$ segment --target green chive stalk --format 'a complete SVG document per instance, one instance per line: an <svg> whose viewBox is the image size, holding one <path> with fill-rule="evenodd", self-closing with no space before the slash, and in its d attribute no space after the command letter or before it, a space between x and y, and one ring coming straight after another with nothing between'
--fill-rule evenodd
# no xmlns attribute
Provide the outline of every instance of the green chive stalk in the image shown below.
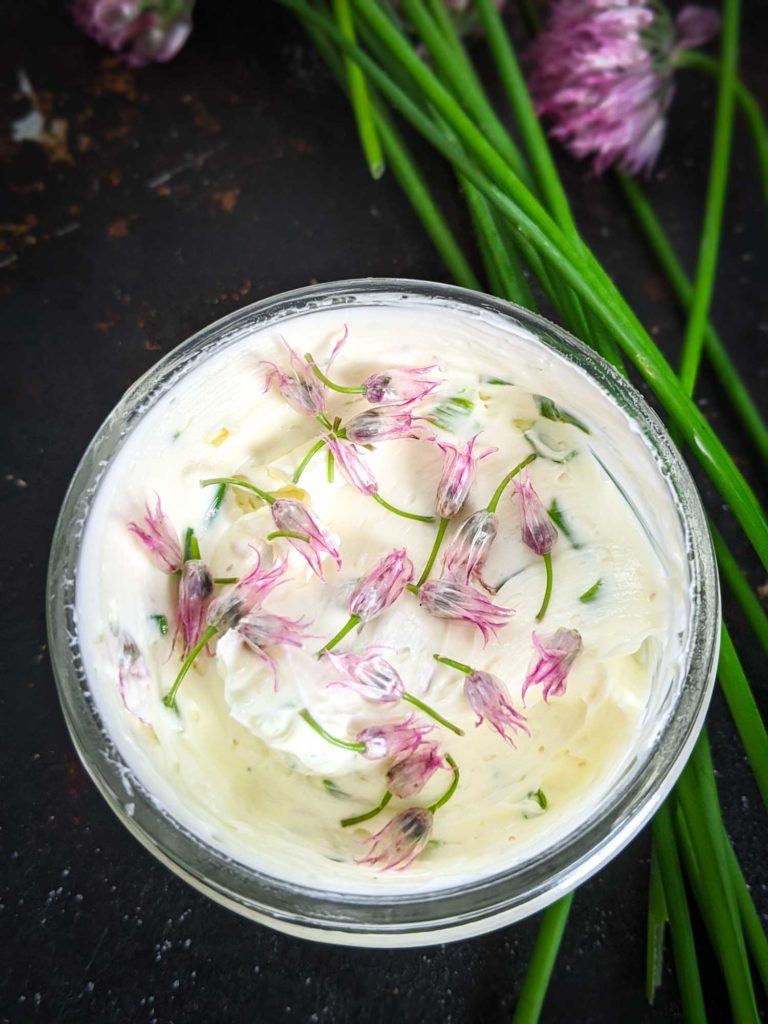
<svg viewBox="0 0 768 1024"><path fill-rule="evenodd" d="M359 67L348 58L345 62L350 100L356 118L361 145L372 177L377 180L384 174L385 166L382 150L376 127L365 77ZM354 22L349 0L333 0L333 8L340 31L350 40L354 42L356 38Z"/></svg>
<svg viewBox="0 0 768 1024"><path fill-rule="evenodd" d="M514 1024L535 1024L539 1019L566 925L573 898L572 892L551 905L543 914L525 978L520 991L512 1020Z"/></svg>

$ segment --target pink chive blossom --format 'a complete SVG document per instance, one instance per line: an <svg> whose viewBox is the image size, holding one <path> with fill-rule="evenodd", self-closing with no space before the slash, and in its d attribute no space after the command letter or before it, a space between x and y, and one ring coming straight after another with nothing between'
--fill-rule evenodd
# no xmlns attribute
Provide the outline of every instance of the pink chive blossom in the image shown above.
<svg viewBox="0 0 768 1024"><path fill-rule="evenodd" d="M265 360L263 364L272 367L265 377L265 390L269 390L274 383L284 400L297 412L303 415L317 415L325 411L327 395L326 388L317 377L308 362L297 354L285 340L281 339L288 355L290 369L286 372L276 364Z"/></svg>
<svg viewBox="0 0 768 1024"><path fill-rule="evenodd" d="M514 484L514 492L519 498L521 518L521 533L523 542L538 555L543 555L549 553L558 537L558 533L531 482L529 473L523 470Z"/></svg>
<svg viewBox="0 0 768 1024"><path fill-rule="evenodd" d="M181 633L184 656L198 643L207 622L208 612L213 593L214 583L210 572L203 560L191 559L183 563L178 593L177 632Z"/></svg>
<svg viewBox="0 0 768 1024"><path fill-rule="evenodd" d="M506 625L510 617L514 614L513 610L498 606L470 586L449 578L442 578L435 580L430 580L423 584L419 591L419 603L432 615L439 618L454 619L465 621L479 628L486 644L490 637L496 635L496 631Z"/></svg>
<svg viewBox="0 0 768 1024"><path fill-rule="evenodd" d="M354 417L345 425L345 436L348 441L357 444L363 444L407 438L418 439L422 433L411 412L405 409L381 407L368 409Z"/></svg>
<svg viewBox="0 0 768 1024"><path fill-rule="evenodd" d="M282 397L294 410L303 415L317 415L325 412L327 399L327 388L316 375L309 361L296 353L283 337L280 337L288 355L290 369L286 371L271 361L264 360L263 364L272 367L265 379L266 391L275 383ZM325 367L326 372L329 371L337 355L346 342L349 333L346 325L342 336L335 345Z"/></svg>
<svg viewBox="0 0 768 1024"><path fill-rule="evenodd" d="M277 563L267 570L262 568L261 557L257 551L256 564L252 570L228 591L216 598L209 607L207 618L208 625L215 627L218 633L223 633L237 626L242 619L259 609L266 598L276 587L285 582L283 578L286 566L286 560Z"/></svg>
<svg viewBox="0 0 768 1024"><path fill-rule="evenodd" d="M300 649L306 636L306 627L302 621L262 611L257 611L241 619L237 625L237 632L251 650L269 666L273 676L275 688L277 688L279 675L276 663L266 648L274 646L291 646Z"/></svg>
<svg viewBox="0 0 768 1024"><path fill-rule="evenodd" d="M442 474L438 486L436 502L436 514L442 518L454 518L461 510L468 496L475 474L477 462L495 452L497 448L489 448L479 455L474 455L474 446L479 435L476 435L460 447L446 441L435 442L444 454L445 458Z"/></svg>
<svg viewBox="0 0 768 1024"><path fill-rule="evenodd" d="M119 649L117 661L118 675L118 689L123 704L128 711L143 722L148 724L141 714L145 707L150 693L150 677L142 655L135 641L129 635L124 635L119 638Z"/></svg>
<svg viewBox="0 0 768 1024"><path fill-rule="evenodd" d="M352 653L337 654L332 651L326 651L323 656L341 676L328 685L341 685L350 687L366 700L379 703L396 703L401 699L405 691L405 686L397 670L379 653L380 648L370 647L363 656Z"/></svg>
<svg viewBox="0 0 768 1024"><path fill-rule="evenodd" d="M514 747L514 742L509 730L529 733L524 715L514 709L505 691L503 683L489 672L473 671L465 677L464 691L468 702L478 716L476 726L480 726L484 720L506 741Z"/></svg>
<svg viewBox="0 0 768 1024"><path fill-rule="evenodd" d="M120 54L129 66L140 67L152 61L167 62L181 49L192 29L191 13L195 0L92 0L73 0L71 12L77 26L98 43Z"/></svg>
<svg viewBox="0 0 768 1024"><path fill-rule="evenodd" d="M342 564L340 553L330 533L323 523L300 502L292 499L277 499L270 507L272 518L278 530L301 534L309 538L308 542L300 538L286 538L290 544L305 560L316 575L323 579L321 556L326 555L334 560L339 569Z"/></svg>
<svg viewBox="0 0 768 1024"><path fill-rule="evenodd" d="M565 693L567 677L574 661L583 648L583 641L578 631L572 629L560 628L554 632L545 636L539 636L536 632L532 632L532 641L536 652L529 667L522 689L523 702L527 691L531 686L541 684L543 688L543 698L546 703L550 696L561 696Z"/></svg>
<svg viewBox="0 0 768 1024"><path fill-rule="evenodd" d="M153 512L148 501L145 505L145 514L142 526L134 521L128 523L128 529L141 540L150 557L161 571L171 574L177 572L181 566L183 558L181 544L176 531L163 511L160 498L156 495L156 504Z"/></svg>
<svg viewBox="0 0 768 1024"><path fill-rule="evenodd" d="M342 474L351 485L365 495L371 495L378 492L378 483L371 469L352 443L339 440L334 434L326 434L324 439L328 448L331 452Z"/></svg>
<svg viewBox="0 0 768 1024"><path fill-rule="evenodd" d="M483 509L474 513L464 520L454 535L443 559L443 574L456 579L465 584L469 584L474 577L482 584L481 574L498 531L498 517L493 513Z"/></svg>
<svg viewBox="0 0 768 1024"><path fill-rule="evenodd" d="M431 836L433 825L433 815L428 809L420 807L412 807L400 812L386 825L371 837L369 850L365 858L360 859L359 863L374 865L384 870L402 870L409 866L427 845Z"/></svg>
<svg viewBox="0 0 768 1024"><path fill-rule="evenodd" d="M395 761L386 773L387 787L394 796L406 800L411 798L421 791L432 776L437 770L446 766L436 743L426 742L404 757Z"/></svg>
<svg viewBox="0 0 768 1024"><path fill-rule="evenodd" d="M366 399L373 404L394 406L411 404L423 399L440 385L442 381L429 379L426 375L437 369L437 364L425 367L396 369L376 373L368 377L363 383Z"/></svg>
<svg viewBox="0 0 768 1024"><path fill-rule="evenodd" d="M719 30L720 18L715 11L689 4L680 11L674 23L665 7L650 0L557 0L552 6L549 27L538 36L529 53L532 69L529 84L539 115L548 115L554 124L551 133L577 158L592 156L595 172L599 174L615 163L631 174L648 173L654 165L662 145L666 128L666 115L673 96L673 72L676 53L709 41Z"/></svg>
<svg viewBox="0 0 768 1024"><path fill-rule="evenodd" d="M370 760L379 760L385 757L399 757L413 752L423 743L425 738L435 728L430 724L419 724L414 713L401 722L369 727L361 731L356 737L356 741L365 745L363 756Z"/></svg>
<svg viewBox="0 0 768 1024"><path fill-rule="evenodd" d="M359 580L350 597L349 606L350 615L356 616L363 622L370 621L398 600L408 583L413 581L414 567L404 548L394 550L379 560L369 572Z"/></svg>

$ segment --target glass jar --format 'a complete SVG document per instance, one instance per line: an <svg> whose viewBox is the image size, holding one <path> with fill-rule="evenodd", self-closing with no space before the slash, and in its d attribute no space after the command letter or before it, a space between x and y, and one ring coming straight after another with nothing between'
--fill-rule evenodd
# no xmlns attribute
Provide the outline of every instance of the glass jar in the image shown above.
<svg viewBox="0 0 768 1024"><path fill-rule="evenodd" d="M307 287L257 302L206 327L163 358L128 390L89 445L66 495L53 539L47 593L49 643L56 681L67 724L79 756L108 803L130 831L162 862L211 898L247 916L291 934L350 945L391 946L425 945L472 936L510 923L539 910L582 883L622 849L649 820L680 774L702 725L714 683L718 652L720 613L717 573L704 513L691 476L660 421L636 390L600 357L556 325L510 303L464 289L426 282L375 278ZM689 577L690 609L675 672L658 686L643 721L630 764L599 806L544 851L494 875L455 886L404 895L351 894L306 888L259 872L236 861L194 835L160 807L134 774L108 733L91 692L79 648L76 606L78 568L83 534L99 483L134 427L189 369L257 329L278 327L291 319L346 305L469 310L523 328L588 376L603 400L614 403L629 418L652 457L678 519Z"/></svg>

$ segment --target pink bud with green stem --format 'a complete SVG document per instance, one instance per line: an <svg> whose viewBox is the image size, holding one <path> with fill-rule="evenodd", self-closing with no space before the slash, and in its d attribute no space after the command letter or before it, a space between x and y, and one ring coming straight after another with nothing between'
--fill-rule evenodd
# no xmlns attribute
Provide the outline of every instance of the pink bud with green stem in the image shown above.
<svg viewBox="0 0 768 1024"><path fill-rule="evenodd" d="M271 514L277 529L266 536L269 542L283 537L306 560L312 571L322 579L323 575L321 560L321 555L326 554L336 562L337 567L341 568L341 557L330 533L320 520L309 511L303 503L292 499L280 499L246 480L235 477L227 478L212 478L201 481L201 486L226 485L245 490L256 495L269 505Z"/></svg>
<svg viewBox="0 0 768 1024"><path fill-rule="evenodd" d="M583 643L580 633L573 629L559 628L552 633L542 636L532 633L532 641L536 651L526 675L522 690L523 703L527 690L534 685L542 685L543 700L547 702L550 696L561 696L565 693L568 674L574 661L583 648Z"/></svg>
<svg viewBox="0 0 768 1024"><path fill-rule="evenodd" d="M125 634L120 636L117 662L118 676L118 689L124 708L145 724L150 724L141 716L150 693L150 676L141 652L133 638Z"/></svg>
<svg viewBox="0 0 768 1024"><path fill-rule="evenodd" d="M178 572L183 560L182 547L177 533L162 508L160 497L156 494L156 504L153 512L147 500L145 507L145 515L142 525L132 521L128 523L128 529L141 541L152 560L161 571L171 574Z"/></svg>
<svg viewBox="0 0 768 1024"><path fill-rule="evenodd" d="M529 473L525 470L515 482L515 492L518 496L521 518L521 533L523 542L536 554L543 557L546 574L545 591L541 606L536 616L537 621L543 620L551 598L553 578L551 550L558 537L558 532L533 486Z"/></svg>
<svg viewBox="0 0 768 1024"><path fill-rule="evenodd" d="M212 576L206 564L199 557L185 561L182 567L178 593L177 620L176 632L181 633L182 643L182 653L184 657L198 644L207 620L208 609L213 596L214 585Z"/></svg>
<svg viewBox="0 0 768 1024"><path fill-rule="evenodd" d="M290 368L287 372L274 363L264 360L262 364L271 367L265 381L266 391L275 383L283 399L299 414L319 416L325 413L327 400L326 388L312 369L317 365L309 354L303 359L294 351L284 338L280 338L287 352ZM343 336L335 345L327 364L329 370L338 353L346 341L348 332L345 325Z"/></svg>
<svg viewBox="0 0 768 1024"><path fill-rule="evenodd" d="M359 624L372 620L397 601L402 594L406 586L413 578L413 566L404 548L394 550L379 560L368 573L359 580L351 593L348 605L350 617L345 625L322 649L321 653L329 651L349 632Z"/></svg>
<svg viewBox="0 0 768 1024"><path fill-rule="evenodd" d="M447 766L435 742L425 742L414 751L395 761L388 770L386 777L388 790L393 796L406 800L411 798L421 791L437 770Z"/></svg>
<svg viewBox="0 0 768 1024"><path fill-rule="evenodd" d="M435 654L435 660L465 674L464 690L467 701L478 716L476 728L485 721L507 742L515 746L511 732L523 732L530 735L524 716L514 708L503 683L499 678L487 672L477 670L463 663Z"/></svg>
<svg viewBox="0 0 768 1024"><path fill-rule="evenodd" d="M301 648L306 637L306 625L301 621L263 611L256 611L239 620L236 629L238 634L245 642L255 655L265 661L272 671L275 689L278 685L278 674L277 665L267 649L274 646L290 646L296 648Z"/></svg>
<svg viewBox="0 0 768 1024"><path fill-rule="evenodd" d="M389 440L408 439L419 439L423 432L410 409L381 407L367 410L359 414L344 425L345 438L352 443L361 444L375 443Z"/></svg>
<svg viewBox="0 0 768 1024"><path fill-rule="evenodd" d="M410 807L400 812L383 828L371 837L368 854L357 863L375 865L383 870L405 870L427 846L432 834L435 814L452 796L458 786L460 777L459 769L451 756L447 754L445 759L453 772L453 778L448 788L438 801L428 807Z"/></svg>
<svg viewBox="0 0 768 1024"><path fill-rule="evenodd" d="M328 433L322 439L336 462L342 474L349 483L363 494L371 496L378 492L379 485L373 472L354 444L341 440L334 433Z"/></svg>
<svg viewBox="0 0 768 1024"><path fill-rule="evenodd" d="M372 646L362 656L352 653L336 654L329 650L323 651L323 656L342 675L342 679L334 680L327 685L343 685L354 689L363 699L376 703L394 703L403 700L418 708L434 720L458 735L463 735L463 731L441 715L432 707L406 691L405 686L398 672L379 652L387 648Z"/></svg>
<svg viewBox="0 0 768 1024"><path fill-rule="evenodd" d="M357 735L357 742L361 744L363 756L370 760L379 760L389 756L394 758L411 753L423 743L426 736L434 730L434 726L428 723L419 723L415 714L411 714L408 718L400 722L367 727Z"/></svg>
<svg viewBox="0 0 768 1024"><path fill-rule="evenodd" d="M429 613L438 618L452 619L466 622L475 626L481 631L485 644L501 628L507 625L509 618L514 614L513 610L496 605L470 586L450 578L429 581L422 585L419 591L419 602Z"/></svg>
<svg viewBox="0 0 768 1024"><path fill-rule="evenodd" d="M286 565L285 561L278 563L268 570L262 569L261 556L257 552L257 562L253 569L226 593L212 601L208 607L205 619L206 627L200 634L196 643L188 650L178 674L171 688L162 700L167 707L176 710L176 694L184 678L197 657L206 645L216 636L238 625L241 619L247 616L260 606L263 601L276 586L283 582L282 576Z"/></svg>
<svg viewBox="0 0 768 1024"><path fill-rule="evenodd" d="M426 375L437 369L437 365L414 368L403 368L377 372L366 378L361 386L342 386L332 381L317 365L308 353L306 358L318 379L328 388L341 394L361 394L374 405L410 405L424 398L443 382L429 379Z"/></svg>
<svg viewBox="0 0 768 1024"><path fill-rule="evenodd" d="M449 520L456 517L464 506L475 477L477 463L498 449L489 447L479 455L474 455L474 448L478 435L476 434L461 447L445 441L433 441L444 452L445 458L441 477L438 485L435 508L440 521L433 546L424 568L414 588L419 589L428 578L444 538Z"/></svg>

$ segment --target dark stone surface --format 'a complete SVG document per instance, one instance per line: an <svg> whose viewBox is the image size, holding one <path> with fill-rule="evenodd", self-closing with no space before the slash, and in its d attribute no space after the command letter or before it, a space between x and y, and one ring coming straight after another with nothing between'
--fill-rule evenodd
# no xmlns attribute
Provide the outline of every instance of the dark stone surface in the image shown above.
<svg viewBox="0 0 768 1024"><path fill-rule="evenodd" d="M0 1017L13 1022L358 1021L500 1022L509 1019L536 928L536 919L469 942L421 951L382 952L333 948L282 937L211 904L154 861L117 822L89 782L71 747L58 705L46 651L43 600L48 543L67 482L98 424L130 383L189 333L244 303L312 281L376 274L444 280L446 274L390 175L374 184L363 168L349 111L286 14L268 4L200 2L197 28L183 53L171 64L131 74L73 30L62 4L4 2L0 67L5 80L2 130L30 111L29 97L14 92L23 68L47 117L61 120L48 147L0 135L0 158L7 182L0 223L4 348L2 383L4 544L2 734L2 870L0 922L5 952ZM601 1022L670 1021L680 1017L670 957L654 1010L643 997L648 838L645 833L578 893L543 1018ZM756 395L766 395L768 316L764 279L766 219L748 140L739 126L715 309L717 321ZM562 159L563 174L587 236L668 353L677 351L682 323L666 287L626 218L612 183L596 181L584 168ZM695 259L709 141L713 86L689 72L681 81L668 141L650 192L689 268ZM717 697L709 718L727 822L762 910L768 908L765 819L754 783L722 701ZM765 478L709 374L700 388L702 405L765 497ZM765 100L768 82L766 4L750 4L745 16L743 66L748 82ZM468 227L449 172L417 145L461 239L468 240ZM767 704L764 662L728 599L726 608L764 710ZM699 943L714 1020L729 1016L717 969L704 941ZM753 585L764 580L739 533L721 516Z"/></svg>

